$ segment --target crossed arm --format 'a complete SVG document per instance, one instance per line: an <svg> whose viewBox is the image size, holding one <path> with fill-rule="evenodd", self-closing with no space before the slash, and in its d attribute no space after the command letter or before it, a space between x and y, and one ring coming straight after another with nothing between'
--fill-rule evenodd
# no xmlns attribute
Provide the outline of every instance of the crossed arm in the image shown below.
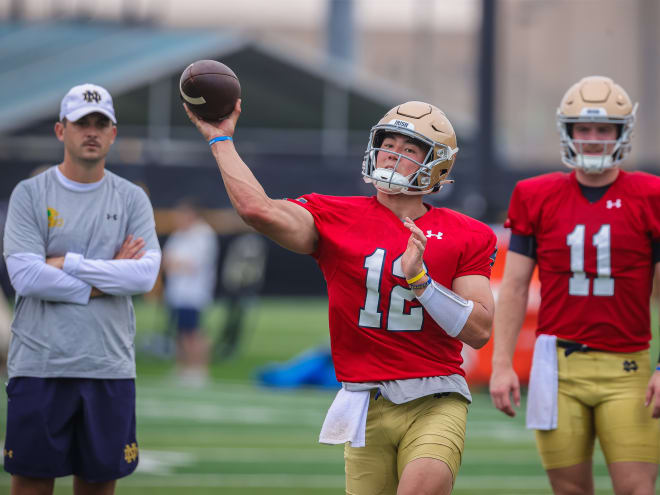
<svg viewBox="0 0 660 495"><path fill-rule="evenodd" d="M112 260L85 260L82 256L70 253L66 256L44 258L36 254L26 253L11 255L7 258L7 266L12 284L19 295L26 297L35 297L54 302L66 302L78 304L87 304L90 298L102 296L106 294L117 295L129 295L146 292L152 288L157 276L160 262L160 253L156 251L144 251L144 240L129 235Z"/></svg>

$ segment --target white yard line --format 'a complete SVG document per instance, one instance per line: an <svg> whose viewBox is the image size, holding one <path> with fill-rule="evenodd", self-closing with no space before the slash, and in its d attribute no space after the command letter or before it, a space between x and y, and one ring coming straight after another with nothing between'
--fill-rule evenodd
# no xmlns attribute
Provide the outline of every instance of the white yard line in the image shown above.
<svg viewBox="0 0 660 495"><path fill-rule="evenodd" d="M200 404L188 402L170 402L149 398L144 398L137 403L137 417L179 420L188 423L193 422L215 424L253 424L276 425L293 425L316 426L320 428L324 415L314 410L273 408L266 404L259 406L232 405L228 406L220 402L216 404Z"/></svg>

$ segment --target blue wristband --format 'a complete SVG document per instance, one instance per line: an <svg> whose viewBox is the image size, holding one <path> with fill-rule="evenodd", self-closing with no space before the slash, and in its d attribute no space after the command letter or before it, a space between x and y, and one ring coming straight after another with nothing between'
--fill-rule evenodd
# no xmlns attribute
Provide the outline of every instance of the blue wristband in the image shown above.
<svg viewBox="0 0 660 495"><path fill-rule="evenodd" d="M660 364L656 366L656 371L660 371Z"/></svg>
<svg viewBox="0 0 660 495"><path fill-rule="evenodd" d="M233 140L231 136L219 136L209 140L208 144L210 145L210 146L215 143L221 141L233 141Z"/></svg>
<svg viewBox="0 0 660 495"><path fill-rule="evenodd" d="M430 276L428 276L427 281L423 283L417 284L409 284L409 288L414 290L426 288L428 286L432 283L432 280ZM429 275L426 272L425 275Z"/></svg>

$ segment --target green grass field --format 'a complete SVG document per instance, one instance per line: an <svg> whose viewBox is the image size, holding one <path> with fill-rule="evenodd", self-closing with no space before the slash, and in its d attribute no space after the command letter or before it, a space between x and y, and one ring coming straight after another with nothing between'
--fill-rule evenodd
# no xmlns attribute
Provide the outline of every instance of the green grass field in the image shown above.
<svg viewBox="0 0 660 495"><path fill-rule="evenodd" d="M172 362L142 352L138 354L137 411L140 464L135 474L119 481L117 494L227 494L236 495L295 494L318 495L343 493L343 446L318 445L317 438L326 411L334 396L334 391L268 389L257 386L253 379L254 368L271 361L284 361L306 348L327 344L327 305L323 299L276 300L262 300L251 310L239 358L212 365L212 384L202 388L180 387L173 377ZM492 407L487 392L475 390L473 404L470 409L464 459L454 492L458 495L496 494L503 495L537 495L552 494L534 446L533 433L524 429L523 413L512 421ZM166 326L166 315L161 307L136 301L138 324L138 348ZM602 456L598 450L595 460L596 487L599 495L613 493ZM223 316L223 306L217 305L204 318L212 337ZM64 478L56 482L56 494L71 493L71 478ZM0 476L0 493L9 493L9 476L3 472ZM3 433L7 401L3 398L0 407L0 419Z"/></svg>

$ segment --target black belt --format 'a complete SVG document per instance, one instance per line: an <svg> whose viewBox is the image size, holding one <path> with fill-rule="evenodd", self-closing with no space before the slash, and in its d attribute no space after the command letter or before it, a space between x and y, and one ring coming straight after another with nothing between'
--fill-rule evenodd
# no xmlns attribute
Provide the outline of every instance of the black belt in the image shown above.
<svg viewBox="0 0 660 495"><path fill-rule="evenodd" d="M599 350L580 343L557 339L557 346L564 349L565 356L569 356L572 352L584 352L595 351Z"/></svg>

